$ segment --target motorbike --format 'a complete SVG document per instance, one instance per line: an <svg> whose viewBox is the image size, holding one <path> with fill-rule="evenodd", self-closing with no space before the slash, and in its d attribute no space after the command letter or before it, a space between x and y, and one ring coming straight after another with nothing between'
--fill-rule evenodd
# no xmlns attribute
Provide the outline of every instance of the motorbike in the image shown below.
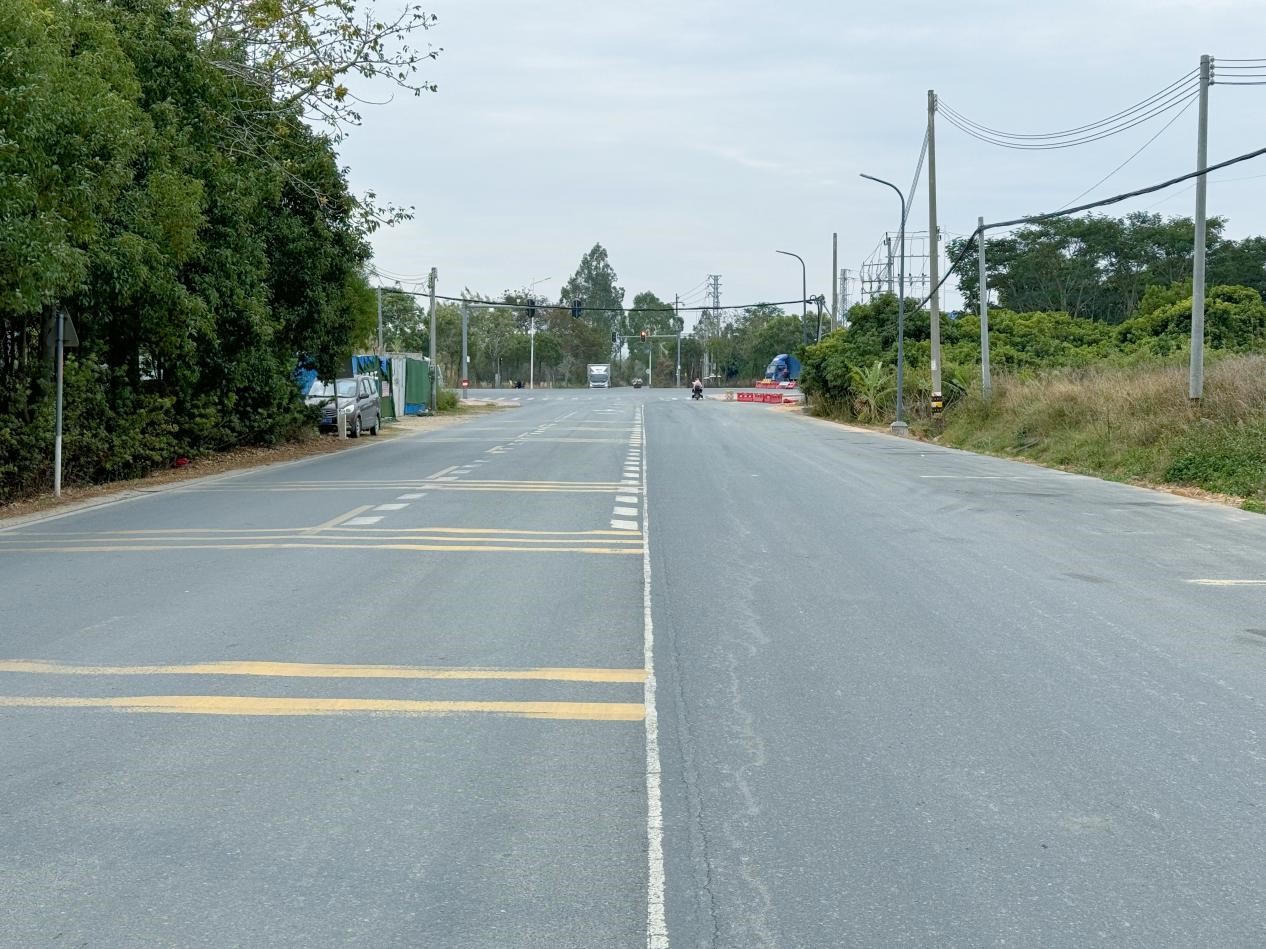
<svg viewBox="0 0 1266 949"><path fill-rule="evenodd" d="M703 390L702 386L694 386L692 389L692 400L699 400L703 399Z"/></svg>

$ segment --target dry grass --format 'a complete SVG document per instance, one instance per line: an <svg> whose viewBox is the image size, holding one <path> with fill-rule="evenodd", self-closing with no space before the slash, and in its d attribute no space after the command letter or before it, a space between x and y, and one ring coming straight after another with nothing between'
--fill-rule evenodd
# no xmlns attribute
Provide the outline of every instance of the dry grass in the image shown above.
<svg viewBox="0 0 1266 949"><path fill-rule="evenodd" d="M1246 498L1251 509L1266 500L1266 354L1214 358L1207 366L1204 399L1196 406L1187 401L1188 373L1186 365L1103 366L1054 372L1032 379L999 379L989 404L975 392L949 411L940 441L968 449L1028 459L1099 476L1158 484L1184 484L1208 491Z"/></svg>

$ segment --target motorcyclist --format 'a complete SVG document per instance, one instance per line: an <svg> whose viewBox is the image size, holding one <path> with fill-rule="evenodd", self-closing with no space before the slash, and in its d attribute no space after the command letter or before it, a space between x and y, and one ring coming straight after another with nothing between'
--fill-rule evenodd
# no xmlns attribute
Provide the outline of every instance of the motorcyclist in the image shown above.
<svg viewBox="0 0 1266 949"><path fill-rule="evenodd" d="M701 394L703 391L703 385L700 379L696 378L692 384L692 392L694 393Z"/></svg>

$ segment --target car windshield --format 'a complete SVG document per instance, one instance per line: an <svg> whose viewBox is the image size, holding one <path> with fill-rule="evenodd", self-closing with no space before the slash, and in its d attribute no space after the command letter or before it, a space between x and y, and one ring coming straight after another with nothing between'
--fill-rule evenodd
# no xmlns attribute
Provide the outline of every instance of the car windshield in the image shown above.
<svg viewBox="0 0 1266 949"><path fill-rule="evenodd" d="M313 383L308 393L309 397L333 397L335 393L330 383L317 381ZM348 379L341 379L336 382L338 396L350 398L356 396L356 385L354 380Z"/></svg>

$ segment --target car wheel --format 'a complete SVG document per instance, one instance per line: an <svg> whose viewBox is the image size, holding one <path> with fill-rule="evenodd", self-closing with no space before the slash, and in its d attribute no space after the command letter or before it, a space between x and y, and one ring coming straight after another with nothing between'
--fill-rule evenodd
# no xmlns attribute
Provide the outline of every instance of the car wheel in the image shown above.
<svg viewBox="0 0 1266 949"><path fill-rule="evenodd" d="M379 434L381 423L381 417L376 415L374 424L369 430L371 435L376 436Z"/></svg>
<svg viewBox="0 0 1266 949"><path fill-rule="evenodd" d="M350 432L352 438L358 438L361 433L361 420L358 412L353 419L351 433Z"/></svg>

